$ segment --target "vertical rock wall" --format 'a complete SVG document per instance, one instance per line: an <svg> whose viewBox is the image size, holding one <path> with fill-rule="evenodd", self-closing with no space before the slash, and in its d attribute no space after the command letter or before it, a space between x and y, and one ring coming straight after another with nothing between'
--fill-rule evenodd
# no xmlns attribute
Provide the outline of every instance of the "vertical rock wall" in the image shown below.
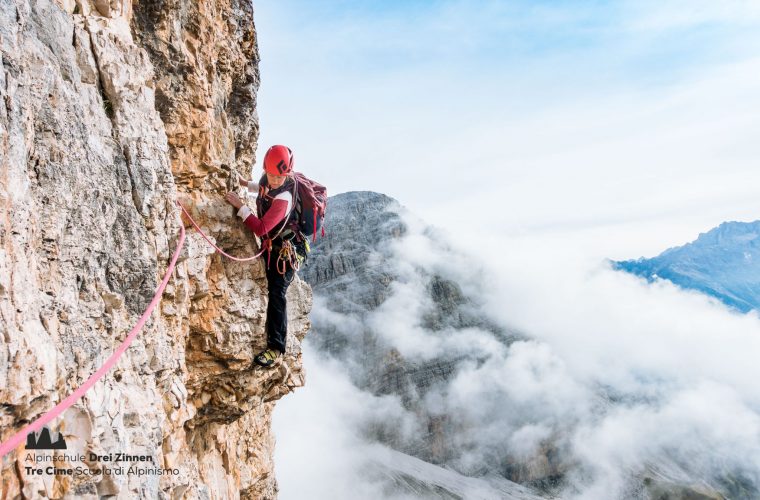
<svg viewBox="0 0 760 500"><path fill-rule="evenodd" d="M147 306L175 248L180 221L174 201L181 199L216 243L237 255L252 255L258 247L221 198L239 174L248 175L258 136L255 97L258 81L256 38L251 4L238 1L0 0L0 415L0 439L4 440L68 395L94 372L122 341ZM184 250L158 310L117 365L52 427L65 435L69 454L122 452L149 456L157 468L177 470L177 475L70 476L28 475L24 446L2 459L2 498L81 498L115 495L119 498L268 498L276 494L272 457L271 413L275 400L303 383L298 339L307 331L310 289L299 281L290 288L290 348L283 364L269 372L249 370L253 352L265 346L264 324L266 282L260 262L238 263L222 259L191 229ZM87 460L66 465L98 472L116 464Z"/></svg>

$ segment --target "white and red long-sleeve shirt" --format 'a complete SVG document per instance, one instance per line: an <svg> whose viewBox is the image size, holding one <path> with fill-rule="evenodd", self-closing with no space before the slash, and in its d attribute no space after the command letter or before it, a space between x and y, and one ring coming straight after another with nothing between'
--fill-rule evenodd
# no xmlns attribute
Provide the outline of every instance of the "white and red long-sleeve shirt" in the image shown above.
<svg viewBox="0 0 760 500"><path fill-rule="evenodd" d="M244 205L238 210L237 214L244 222L247 227L260 237L267 234L279 224L282 223L283 219L290 213L292 202L292 194L286 191L275 196L271 206L261 218L257 217L248 206ZM252 181L248 185L248 191L258 190L258 184Z"/></svg>

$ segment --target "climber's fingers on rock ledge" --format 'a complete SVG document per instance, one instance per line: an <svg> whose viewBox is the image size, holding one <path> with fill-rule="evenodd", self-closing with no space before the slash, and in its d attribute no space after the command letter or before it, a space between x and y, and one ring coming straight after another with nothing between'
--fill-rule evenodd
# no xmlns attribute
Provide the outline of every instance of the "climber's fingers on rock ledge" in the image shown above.
<svg viewBox="0 0 760 500"><path fill-rule="evenodd" d="M225 200L238 210L241 207L243 203L242 202L236 193L232 192L228 192L225 197Z"/></svg>

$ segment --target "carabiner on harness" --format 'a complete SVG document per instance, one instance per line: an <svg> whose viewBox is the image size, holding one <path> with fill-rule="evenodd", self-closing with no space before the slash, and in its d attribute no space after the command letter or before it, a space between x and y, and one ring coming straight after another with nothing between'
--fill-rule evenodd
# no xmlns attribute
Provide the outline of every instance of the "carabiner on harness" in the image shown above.
<svg viewBox="0 0 760 500"><path fill-rule="evenodd" d="M276 265L278 272L283 275L287 272L287 267L288 265L296 271L298 271L303 260L303 256L299 255L293 243L289 240L284 240L277 259Z"/></svg>

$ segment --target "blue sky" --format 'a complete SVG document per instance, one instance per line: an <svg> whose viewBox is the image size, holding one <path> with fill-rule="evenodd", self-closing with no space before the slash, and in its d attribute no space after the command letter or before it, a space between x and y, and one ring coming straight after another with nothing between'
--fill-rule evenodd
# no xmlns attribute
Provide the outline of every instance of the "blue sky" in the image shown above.
<svg viewBox="0 0 760 500"><path fill-rule="evenodd" d="M760 99L756 94L760 71L760 5L745 1L636 1L333 2L263 1L254 4L261 56L262 83L259 98L262 146L287 142L295 151L298 168L328 185L331 194L351 190L375 190L391 195L431 222L482 231L469 220L484 209L501 214L493 223L505 233L651 220L681 227L671 238L684 238L727 219L756 219L753 185L760 181L756 135L760 122ZM659 229L641 227L654 235L650 245L665 245Z"/></svg>
<svg viewBox="0 0 760 500"><path fill-rule="evenodd" d="M446 59L459 65L445 65L453 74L468 69L483 71L487 74L520 71L520 65L527 63L535 68L560 55L612 76L642 78L657 76L716 58L742 57L757 48L757 39L752 46L734 47L732 42L745 41L757 26L756 8L743 7L741 2L723 2L718 6L697 0L689 2L670 2L671 10L679 10L679 17L662 20L668 10L657 3L644 1L632 2L526 1L496 2L283 2L257 4L257 20L278 23L277 30L290 27L293 32L273 34L267 55L291 61L290 67L303 65L307 57L319 56L316 63L362 79L415 66L421 69L443 66ZM262 36L261 46L267 47L268 27L258 22ZM277 60L277 65L289 66L286 61Z"/></svg>

